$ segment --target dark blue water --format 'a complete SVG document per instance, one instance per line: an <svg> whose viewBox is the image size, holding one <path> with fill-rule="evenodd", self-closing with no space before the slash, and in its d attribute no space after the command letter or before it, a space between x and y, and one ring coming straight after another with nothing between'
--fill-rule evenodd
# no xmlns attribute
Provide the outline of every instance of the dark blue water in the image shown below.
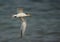
<svg viewBox="0 0 60 42"><path fill-rule="evenodd" d="M60 42L60 12L59 7L54 7L57 5L52 4L53 2L52 3L44 1L44 3L42 0L42 3L38 1L37 2L35 1L25 0L27 1L19 0L0 0L0 42ZM17 8L19 7L23 7L24 8L24 12L27 13L31 13L32 17L30 20L30 18L26 18L28 23L28 26L26 30L24 38L21 39L20 36L20 28L21 24L19 19L17 18L12 18L12 15L17 13ZM54 5L53 7L52 5L53 5Z"/></svg>

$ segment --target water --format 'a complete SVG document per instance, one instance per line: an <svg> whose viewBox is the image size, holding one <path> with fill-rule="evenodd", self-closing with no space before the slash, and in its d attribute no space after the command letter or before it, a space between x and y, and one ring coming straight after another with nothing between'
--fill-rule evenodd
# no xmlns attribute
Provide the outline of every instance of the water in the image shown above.
<svg viewBox="0 0 60 42"><path fill-rule="evenodd" d="M14 1L10 0L6 1L8 0L4 1L0 1L1 2L0 7L0 42L59 42L60 40L60 10L57 9L51 6L51 3L46 3L42 2L44 3L37 2L33 2L28 0L29 1L25 0L27 1L21 1L23 0L19 1L21 0L15 1L17 0ZM12 18L12 15L17 13L17 8L19 7L23 7L24 8L24 12L27 13L31 13L32 17L30 20L30 18L26 18L28 23L28 26L26 30L24 38L21 39L20 36L20 26L21 24L19 19L17 18Z"/></svg>

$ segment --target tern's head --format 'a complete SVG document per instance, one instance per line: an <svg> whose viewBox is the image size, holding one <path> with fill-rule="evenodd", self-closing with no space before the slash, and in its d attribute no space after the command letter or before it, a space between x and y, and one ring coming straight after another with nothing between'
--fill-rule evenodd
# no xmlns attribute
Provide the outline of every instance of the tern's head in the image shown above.
<svg viewBox="0 0 60 42"><path fill-rule="evenodd" d="M16 15L11 16L15 18L18 16Z"/></svg>

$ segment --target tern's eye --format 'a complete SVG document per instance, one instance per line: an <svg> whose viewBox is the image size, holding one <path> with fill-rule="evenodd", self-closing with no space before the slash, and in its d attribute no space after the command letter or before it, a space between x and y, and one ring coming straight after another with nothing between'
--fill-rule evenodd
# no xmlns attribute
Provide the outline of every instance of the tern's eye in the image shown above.
<svg viewBox="0 0 60 42"><path fill-rule="evenodd" d="M16 18L18 16L13 16Z"/></svg>

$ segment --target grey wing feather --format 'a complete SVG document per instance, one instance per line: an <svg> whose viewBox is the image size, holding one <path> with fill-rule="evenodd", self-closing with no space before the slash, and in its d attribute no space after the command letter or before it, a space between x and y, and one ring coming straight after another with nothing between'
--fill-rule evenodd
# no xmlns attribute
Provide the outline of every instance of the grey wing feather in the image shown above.
<svg viewBox="0 0 60 42"><path fill-rule="evenodd" d="M23 8L17 8L17 12L19 13L23 12Z"/></svg>

